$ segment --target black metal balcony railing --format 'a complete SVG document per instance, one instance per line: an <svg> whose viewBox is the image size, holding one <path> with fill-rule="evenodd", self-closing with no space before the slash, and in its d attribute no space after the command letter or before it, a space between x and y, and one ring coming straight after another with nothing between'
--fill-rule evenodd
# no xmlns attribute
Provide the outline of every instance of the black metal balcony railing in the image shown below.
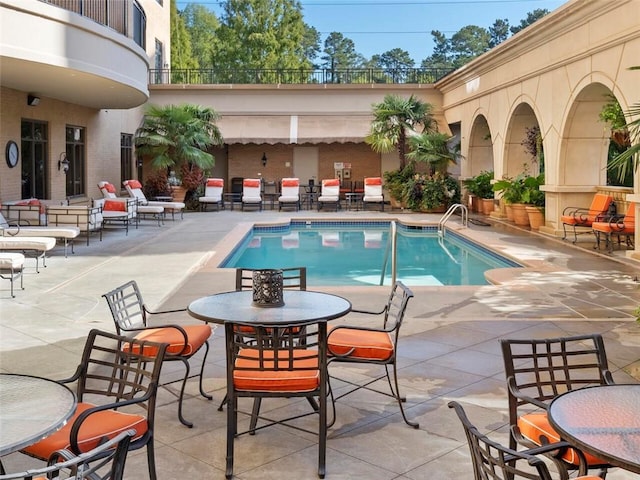
<svg viewBox="0 0 640 480"><path fill-rule="evenodd" d="M374 83L383 84L432 84L446 75L452 70L420 68L398 69L381 69L365 68L363 69L343 69L339 70L325 69L247 69L229 70L207 69L150 69L149 74L149 84L155 84L272 84L370 84Z"/></svg>
<svg viewBox="0 0 640 480"><path fill-rule="evenodd" d="M131 6L132 0L107 1L103 0L39 0L78 14L91 19L100 24L108 27L126 36L127 34L127 16Z"/></svg>

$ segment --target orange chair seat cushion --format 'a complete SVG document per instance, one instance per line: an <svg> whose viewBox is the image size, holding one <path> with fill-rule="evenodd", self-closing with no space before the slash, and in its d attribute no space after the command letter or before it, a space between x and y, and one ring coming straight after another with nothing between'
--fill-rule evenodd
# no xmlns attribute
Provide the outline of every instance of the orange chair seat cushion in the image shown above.
<svg viewBox="0 0 640 480"><path fill-rule="evenodd" d="M561 218L562 223L567 225L586 226L591 226L592 222L591 220L584 216L582 217L579 215L575 216L571 215L562 215Z"/></svg>
<svg viewBox="0 0 640 480"><path fill-rule="evenodd" d="M370 360L384 361L388 360L393 356L394 350L394 346L390 334L386 332L371 331L347 328L338 328L336 329L331 329L328 339L328 354L331 356L347 355L352 357ZM353 352L349 353L352 348Z"/></svg>
<svg viewBox="0 0 640 480"><path fill-rule="evenodd" d="M534 412L519 416L517 424L522 435L529 440L539 445L542 445L541 437L545 436L549 443L559 442L562 439L550 424L546 412ZM574 449L568 449L562 458L566 461L574 465L579 465L579 458ZM583 451L588 465L604 465L608 463Z"/></svg>
<svg viewBox="0 0 640 480"><path fill-rule="evenodd" d="M90 415L83 423L78 435L78 443L82 452L86 452L99 446L104 439L112 439L124 431L133 428L136 432L132 441L144 435L148 429L148 425L145 416L132 414L114 410L105 410ZM83 412L97 405L82 402L77 405L76 411L71 419L59 430L40 441L23 449L24 453L47 461L52 453L60 449L70 449L70 432L76 418Z"/></svg>
<svg viewBox="0 0 640 480"><path fill-rule="evenodd" d="M635 225L628 225L625 223L620 223L598 222L593 222L592 228L596 231L607 233L626 234L630 234L630 235L635 233Z"/></svg>
<svg viewBox="0 0 640 480"><path fill-rule="evenodd" d="M183 352L184 344L184 337L178 329L168 327L145 329L136 335L136 339L160 343L168 343L167 354L189 356L196 352L207 340L211 335L212 331L210 325L194 325L180 326L186 331L188 339L188 343L186 348ZM156 352L149 349L152 347L146 347L144 353L148 356L154 356ZM122 348L126 350L130 347L126 343ZM134 350L139 350L139 346L135 345Z"/></svg>
<svg viewBox="0 0 640 480"><path fill-rule="evenodd" d="M242 348L238 354L234 371L234 384L236 389L240 391L275 392L306 392L316 390L320 383L320 375L317 356L310 356L311 351L300 349L293 350L293 365L296 370L287 370L289 363L289 351L279 350L278 370L260 370L259 353L258 349ZM267 361L263 360L264 368L274 368L273 355L273 351L268 351L263 352L267 357Z"/></svg>

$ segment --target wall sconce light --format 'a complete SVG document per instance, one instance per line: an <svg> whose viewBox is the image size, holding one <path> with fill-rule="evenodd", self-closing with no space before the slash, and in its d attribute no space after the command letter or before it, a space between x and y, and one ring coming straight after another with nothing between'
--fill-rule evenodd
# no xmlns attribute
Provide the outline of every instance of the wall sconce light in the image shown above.
<svg viewBox="0 0 640 480"><path fill-rule="evenodd" d="M262 166L265 167L266 167L267 161L267 157L265 153L264 152L261 159L262 163Z"/></svg>
<svg viewBox="0 0 640 480"><path fill-rule="evenodd" d="M36 96L29 94L27 100L27 104L30 106L37 106L40 102L40 98Z"/></svg>
<svg viewBox="0 0 640 480"><path fill-rule="evenodd" d="M58 171L62 170L64 174L68 174L67 173L69 169L69 161L66 156L66 152L62 152L59 157L58 164Z"/></svg>

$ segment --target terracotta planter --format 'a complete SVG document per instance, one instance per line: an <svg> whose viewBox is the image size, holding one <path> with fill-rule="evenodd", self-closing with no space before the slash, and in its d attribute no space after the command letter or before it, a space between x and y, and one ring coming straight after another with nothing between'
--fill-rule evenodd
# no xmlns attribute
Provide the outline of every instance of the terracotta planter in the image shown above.
<svg viewBox="0 0 640 480"><path fill-rule="evenodd" d="M525 209L527 213L531 229L537 229L545 224L545 216L543 211L541 208L534 206L526 206Z"/></svg>
<svg viewBox="0 0 640 480"><path fill-rule="evenodd" d="M529 220L527 212L524 204L515 203L512 204L513 216L513 220L516 225L523 226L529 226Z"/></svg>
<svg viewBox="0 0 640 480"><path fill-rule="evenodd" d="M505 203L505 210L506 216L508 221L513 221L513 211L512 204L508 203Z"/></svg>
<svg viewBox="0 0 640 480"><path fill-rule="evenodd" d="M172 192L173 200L179 202L183 202L185 198L186 194L186 190L184 187L180 186L172 186L171 188Z"/></svg>
<svg viewBox="0 0 640 480"><path fill-rule="evenodd" d="M481 211L484 215L489 215L493 212L495 207L494 200L493 198L489 199L480 199L480 203Z"/></svg>

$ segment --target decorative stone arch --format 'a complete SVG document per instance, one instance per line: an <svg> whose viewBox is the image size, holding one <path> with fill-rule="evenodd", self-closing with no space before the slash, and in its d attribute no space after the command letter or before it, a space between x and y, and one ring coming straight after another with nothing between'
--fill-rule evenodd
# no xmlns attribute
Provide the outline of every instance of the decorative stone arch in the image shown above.
<svg viewBox="0 0 640 480"><path fill-rule="evenodd" d="M513 177L527 170L530 175L537 175L541 169L537 159L533 157L527 152L522 144L526 137L527 129L538 126L543 131L538 119L540 118L535 109L535 104L532 100L525 96L520 96L514 103L509 115L506 127L504 131L503 160L502 171L505 176Z"/></svg>
<svg viewBox="0 0 640 480"><path fill-rule="evenodd" d="M469 134L468 150L466 155L465 162L466 167L463 171L470 177L478 174L482 171L487 171L494 170L494 165L493 144L490 126L484 113L478 113L473 119Z"/></svg>

